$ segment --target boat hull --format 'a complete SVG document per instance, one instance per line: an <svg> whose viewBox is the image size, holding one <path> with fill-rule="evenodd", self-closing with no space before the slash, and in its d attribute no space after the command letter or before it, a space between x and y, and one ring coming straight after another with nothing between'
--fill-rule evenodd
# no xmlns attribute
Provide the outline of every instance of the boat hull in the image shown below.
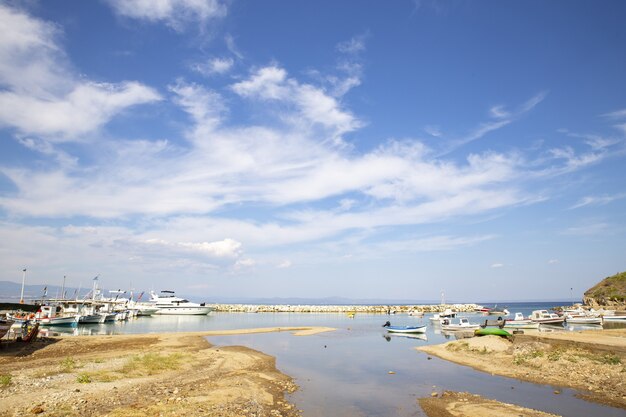
<svg viewBox="0 0 626 417"><path fill-rule="evenodd" d="M51 318L47 318L37 319L35 320L42 326L75 326L78 322L78 317L55 317Z"/></svg>
<svg viewBox="0 0 626 417"><path fill-rule="evenodd" d="M476 324L477 325L443 325L441 326L442 330L447 331L470 331L475 330L480 328L480 325Z"/></svg>
<svg viewBox="0 0 626 417"><path fill-rule="evenodd" d="M604 317L603 315L603 320L606 321L622 322L626 322L626 315L614 316L609 316L605 315Z"/></svg>
<svg viewBox="0 0 626 417"><path fill-rule="evenodd" d="M428 326L419 326L415 327L411 326L389 326L388 328L387 326L387 331L391 333L402 333L406 334L413 333L413 334L418 333L425 333L426 331L426 327Z"/></svg>
<svg viewBox="0 0 626 417"><path fill-rule="evenodd" d="M602 318L598 317L597 318L591 317L584 317L576 318L578 317L575 317L571 318L567 318L566 321L567 324L597 324L601 325L602 323Z"/></svg>
<svg viewBox="0 0 626 417"><path fill-rule="evenodd" d="M522 321L518 321L520 322L512 321L506 321L504 325L504 327L508 328L527 329L538 329L539 325L539 323L535 323L529 320L527 320Z"/></svg>
<svg viewBox="0 0 626 417"><path fill-rule="evenodd" d="M153 313L156 315L206 315L214 309L212 307L204 306L198 307L159 307L157 311Z"/></svg>
<svg viewBox="0 0 626 417"><path fill-rule="evenodd" d="M484 329L479 329L475 330L474 334L477 336L481 336L494 335L504 337L511 337L512 335L507 331L502 329L496 328L482 328Z"/></svg>

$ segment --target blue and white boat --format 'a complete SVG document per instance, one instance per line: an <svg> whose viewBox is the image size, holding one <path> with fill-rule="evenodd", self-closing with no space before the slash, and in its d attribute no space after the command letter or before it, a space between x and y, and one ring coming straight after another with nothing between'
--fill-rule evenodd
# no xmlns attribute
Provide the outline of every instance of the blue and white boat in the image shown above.
<svg viewBox="0 0 626 417"><path fill-rule="evenodd" d="M425 333L426 331L427 326L426 325L418 326L396 326L386 325L382 327L386 327L388 332L395 333Z"/></svg>

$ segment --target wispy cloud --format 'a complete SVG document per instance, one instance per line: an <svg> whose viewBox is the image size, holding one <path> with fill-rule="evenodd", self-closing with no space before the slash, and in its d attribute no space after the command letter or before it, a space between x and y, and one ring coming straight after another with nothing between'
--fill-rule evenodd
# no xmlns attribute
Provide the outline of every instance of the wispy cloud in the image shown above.
<svg viewBox="0 0 626 417"><path fill-rule="evenodd" d="M464 145L482 138L489 133L500 129L512 123L519 118L533 109L546 98L548 92L540 92L525 102L513 111L506 110L504 106L500 105L492 107L489 111L490 116L495 120L483 122L473 129L466 135L460 138L451 140L446 144L442 153L444 155L455 150Z"/></svg>
<svg viewBox="0 0 626 417"><path fill-rule="evenodd" d="M153 22L163 22L168 26L177 31L183 31L188 23L198 22L203 24L212 19L223 18L227 13L227 8L225 3L219 0L160 0L156 1L150 0L106 0L117 14L125 17Z"/></svg>
<svg viewBox="0 0 626 417"><path fill-rule="evenodd" d="M608 204L614 201L626 198L626 194L623 193L614 195L592 196L586 196L582 198L576 203L569 209L574 209L583 207L588 206L599 206Z"/></svg>
<svg viewBox="0 0 626 417"><path fill-rule="evenodd" d="M491 266L491 268L497 269L499 268L503 268L505 265L502 263L493 263Z"/></svg>
<svg viewBox="0 0 626 417"><path fill-rule="evenodd" d="M194 64L190 67L195 71L206 76L220 75L228 73L232 69L235 61L231 58L221 58L217 57L208 60L207 62Z"/></svg>

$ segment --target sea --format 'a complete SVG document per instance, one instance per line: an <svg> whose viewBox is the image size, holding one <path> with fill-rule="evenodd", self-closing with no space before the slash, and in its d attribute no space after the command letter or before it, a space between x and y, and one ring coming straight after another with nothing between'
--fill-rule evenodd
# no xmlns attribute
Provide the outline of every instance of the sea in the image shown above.
<svg viewBox="0 0 626 417"><path fill-rule="evenodd" d="M205 316L163 316L141 317L127 321L104 324L82 325L75 329L59 327L44 330L51 333L83 335L157 333L170 332L241 329L265 327L289 327L318 326L333 327L335 331L300 337L287 332L207 337L209 343L219 346L244 346L275 356L277 369L293 378L300 388L287 399L301 410L304 417L344 416L349 417L376 416L425 416L418 403L418 399L448 390L469 392L500 401L569 417L606 416L626 416L624 410L586 401L580 398L577 391L557 386L529 383L510 378L492 375L436 358L414 348L428 344L439 344L455 338L444 334L429 321L430 313L421 318L402 314L357 314L353 319L342 313L231 313L213 312ZM499 308L507 308L513 316L518 311L527 316L534 310L566 305L572 302L551 302L515 303L499 304ZM389 320L393 326L428 324L426 335L395 335L387 333L382 325ZM472 322L481 323L486 317L477 313L464 313ZM581 330L588 326L555 328L555 332Z"/></svg>

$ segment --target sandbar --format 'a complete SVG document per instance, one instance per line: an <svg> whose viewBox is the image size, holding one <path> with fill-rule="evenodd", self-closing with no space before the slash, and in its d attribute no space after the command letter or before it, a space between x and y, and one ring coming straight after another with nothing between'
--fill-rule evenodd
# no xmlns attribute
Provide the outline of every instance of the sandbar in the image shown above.
<svg viewBox="0 0 626 417"><path fill-rule="evenodd" d="M300 415L299 410L285 399L285 394L295 391L297 387L291 378L276 369L274 357L242 346L213 346L206 340L207 336L262 333L288 331L299 337L334 330L326 327L274 327L268 328L154 334L53 337L40 338L29 344L4 343L0 352L0 416L62 415L67 416L99 415L106 416L213 416L230 417L246 415L295 417Z"/></svg>

